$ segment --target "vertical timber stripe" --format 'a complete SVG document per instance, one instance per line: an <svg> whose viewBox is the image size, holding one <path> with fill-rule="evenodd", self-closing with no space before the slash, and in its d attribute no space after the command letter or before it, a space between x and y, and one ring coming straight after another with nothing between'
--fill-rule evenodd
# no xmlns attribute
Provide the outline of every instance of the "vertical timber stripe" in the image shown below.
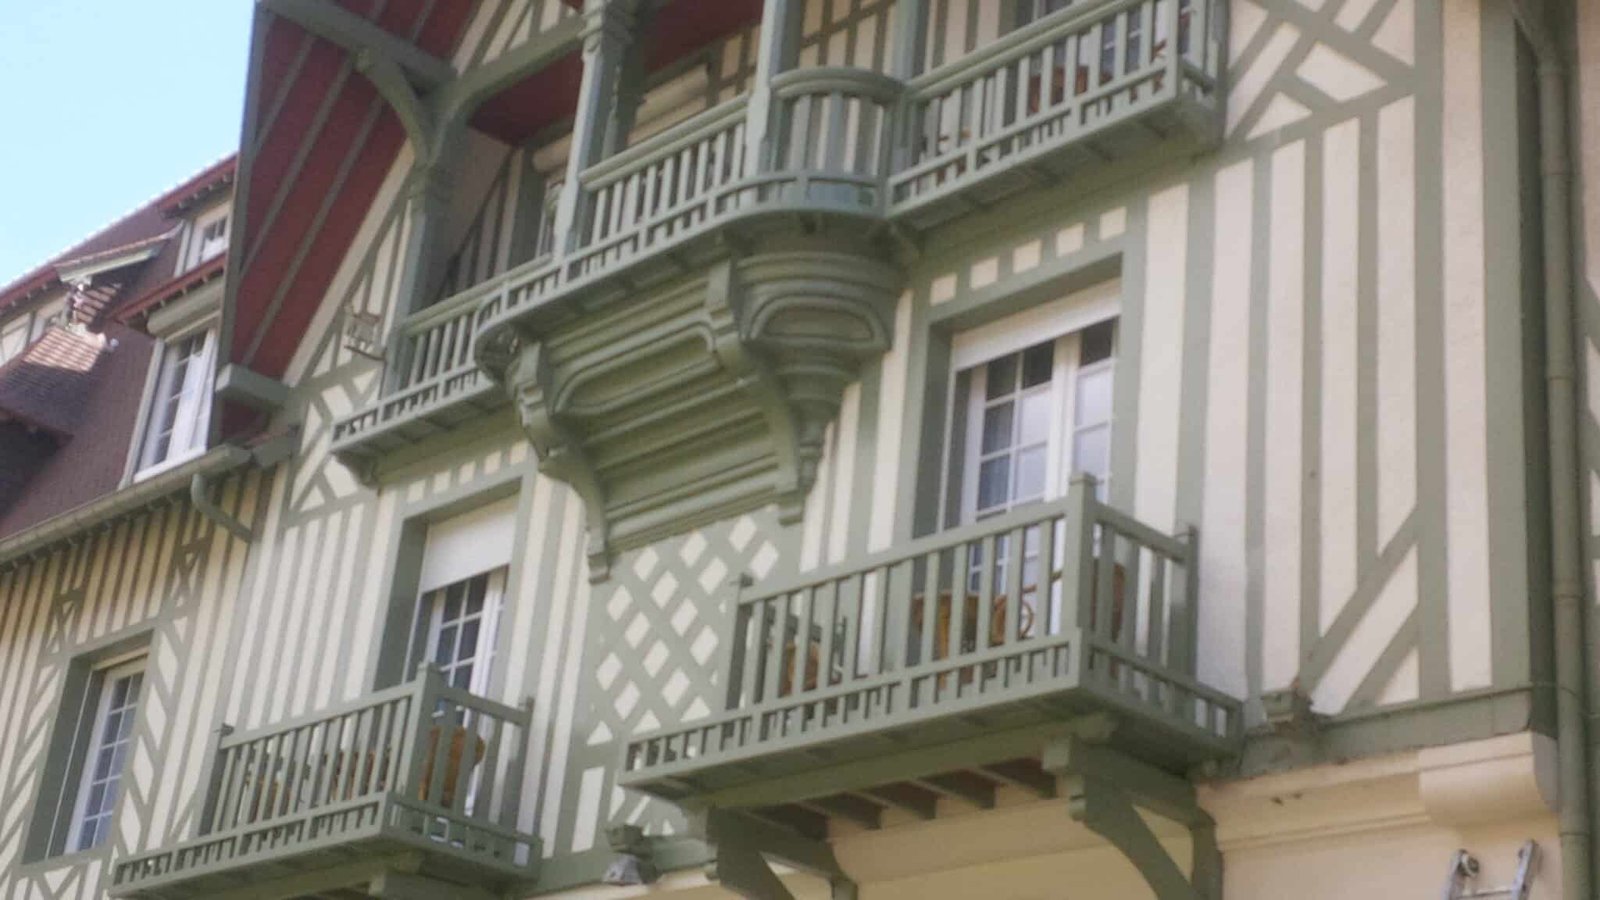
<svg viewBox="0 0 1600 900"><path fill-rule="evenodd" d="M1213 265L1209 390L1212 396L1205 433L1206 502L1201 527L1205 538L1201 590L1207 607L1200 626L1199 643L1210 651L1199 658L1199 674L1203 681L1230 692L1245 692L1245 610L1243 604L1246 522L1248 403L1250 376L1250 277L1252 253L1253 160L1244 160L1222 170L1216 175L1215 227L1216 241Z"/></svg>
<svg viewBox="0 0 1600 900"><path fill-rule="evenodd" d="M1449 661L1451 689L1460 690L1488 686L1491 680L1487 367L1482 81L1479 2L1468 1L1445 5L1444 42L1443 171L1444 183L1444 337L1447 440L1447 487L1446 508L1450 630Z"/></svg>
<svg viewBox="0 0 1600 900"><path fill-rule="evenodd" d="M1300 647L1296 638L1300 632L1302 461L1301 441L1304 323L1305 143L1297 142L1276 150L1272 157L1269 256L1267 391L1267 432L1265 486L1264 573L1264 633L1277 636L1272 640L1262 640L1262 690L1286 689L1298 673Z"/></svg>

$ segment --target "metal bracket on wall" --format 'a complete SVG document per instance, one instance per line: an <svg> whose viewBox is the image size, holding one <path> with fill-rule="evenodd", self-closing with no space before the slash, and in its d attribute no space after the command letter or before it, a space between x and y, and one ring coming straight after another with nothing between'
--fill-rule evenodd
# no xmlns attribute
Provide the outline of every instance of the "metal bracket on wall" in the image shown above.
<svg viewBox="0 0 1600 900"><path fill-rule="evenodd" d="M1452 858L1446 885L1442 896L1444 900L1528 900L1539 860L1539 845L1530 839L1518 851L1515 881L1509 886L1494 888L1478 888L1475 883L1479 873L1479 861L1465 849L1457 851Z"/></svg>

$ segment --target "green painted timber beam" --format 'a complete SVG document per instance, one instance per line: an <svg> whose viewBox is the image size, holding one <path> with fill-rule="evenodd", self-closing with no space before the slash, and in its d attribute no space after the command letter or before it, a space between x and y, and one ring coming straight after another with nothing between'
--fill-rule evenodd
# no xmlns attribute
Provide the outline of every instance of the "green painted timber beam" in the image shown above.
<svg viewBox="0 0 1600 900"><path fill-rule="evenodd" d="M434 89L452 80L456 74L454 68L446 61L427 53L405 40L331 2L324 0L262 0L262 5L270 11L353 53L366 52L392 60L405 71L411 81L424 91Z"/></svg>

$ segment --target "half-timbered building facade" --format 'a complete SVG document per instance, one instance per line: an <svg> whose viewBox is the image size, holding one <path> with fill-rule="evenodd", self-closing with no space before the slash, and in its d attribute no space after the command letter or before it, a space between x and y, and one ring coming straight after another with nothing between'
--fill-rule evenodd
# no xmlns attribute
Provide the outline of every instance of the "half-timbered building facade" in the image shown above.
<svg viewBox="0 0 1600 900"><path fill-rule="evenodd" d="M0 291L0 895L11 897L389 897L1112 898L1457 897L1500 886L1532 898L1595 896L1596 579L1600 574L1600 8L1547 0L259 0L239 152Z"/></svg>

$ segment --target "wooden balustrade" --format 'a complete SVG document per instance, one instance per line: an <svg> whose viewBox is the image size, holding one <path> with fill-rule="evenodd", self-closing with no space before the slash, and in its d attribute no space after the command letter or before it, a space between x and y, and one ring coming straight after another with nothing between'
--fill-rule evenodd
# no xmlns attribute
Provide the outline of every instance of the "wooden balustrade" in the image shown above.
<svg viewBox="0 0 1600 900"><path fill-rule="evenodd" d="M531 710L511 708L449 686L435 668L427 667L410 683L374 692L346 705L243 733L223 732L218 739L195 840L118 862L114 878L120 893L136 893L154 883L200 878L249 867L258 860L398 831L439 845L439 852L508 871L529 870L537 863L537 839L518 830L521 772L527 753Z"/></svg>
<svg viewBox="0 0 1600 900"><path fill-rule="evenodd" d="M890 177L892 203L904 205L945 192L1002 164L1082 138L1176 95L1179 89L1195 83L1207 94L1213 93L1217 48L1207 26L1212 8L1222 0L1111 0L1072 5L1014 32L961 59L913 80L906 115L910 142L906 165Z"/></svg>
<svg viewBox="0 0 1600 900"><path fill-rule="evenodd" d="M738 760L865 730L898 729L951 712L1062 691L1091 688L1122 709L1157 718L1197 739L1222 744L1236 739L1242 727L1238 702L1195 681L1187 668L1194 657L1193 539L1158 532L1095 500L1092 480L1080 476L1065 500L1029 505L1002 516L923 538L856 564L819 571L738 597L728 635L726 714L717 718L638 739L628 746L623 767L632 783Z"/></svg>
<svg viewBox="0 0 1600 900"><path fill-rule="evenodd" d="M702 225L737 207L743 198L740 183L746 174L745 154L746 102L742 97L690 119L620 153L584 172L583 248L574 259L572 277L580 277L610 266Z"/></svg>

